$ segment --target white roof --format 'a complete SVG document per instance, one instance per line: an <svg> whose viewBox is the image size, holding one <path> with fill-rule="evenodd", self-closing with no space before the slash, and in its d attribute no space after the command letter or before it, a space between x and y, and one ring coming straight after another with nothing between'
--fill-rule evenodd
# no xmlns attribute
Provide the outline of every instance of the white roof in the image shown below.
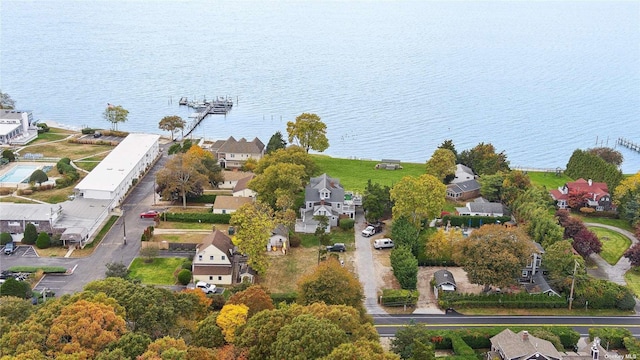
<svg viewBox="0 0 640 360"><path fill-rule="evenodd" d="M0 135L5 136L3 135L7 135L14 130L22 126L19 122L15 122L17 123L0 123Z"/></svg>
<svg viewBox="0 0 640 360"><path fill-rule="evenodd" d="M90 190L115 191L122 182L159 139L160 135L148 134L130 134L114 148L108 156L104 159L77 185L75 189L80 190Z"/></svg>

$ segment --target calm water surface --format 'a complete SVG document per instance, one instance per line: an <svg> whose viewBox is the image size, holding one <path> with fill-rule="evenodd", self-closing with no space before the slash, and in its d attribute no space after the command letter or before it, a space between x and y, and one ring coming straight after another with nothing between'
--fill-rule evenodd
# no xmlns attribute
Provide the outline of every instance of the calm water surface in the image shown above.
<svg viewBox="0 0 640 360"><path fill-rule="evenodd" d="M227 95L240 101L227 116L210 116L194 133L209 138L260 137L265 143L277 129L286 134L286 122L303 112L316 112L328 126L330 145L327 154L343 157L392 158L423 163L444 139L452 139L460 152L486 141L505 151L512 166L564 167L574 149L613 144L619 136L640 142L640 2L542 2L325 1L1 1L0 6L1 33L0 86L24 109L33 110L36 118L77 126L109 127L101 116L107 103L119 104L130 111L128 122L119 127L126 131L159 132L158 121L166 115L179 115L186 119L192 111L178 106L179 97L200 98ZM636 173L640 168L640 154L620 149L625 157L624 173Z"/></svg>

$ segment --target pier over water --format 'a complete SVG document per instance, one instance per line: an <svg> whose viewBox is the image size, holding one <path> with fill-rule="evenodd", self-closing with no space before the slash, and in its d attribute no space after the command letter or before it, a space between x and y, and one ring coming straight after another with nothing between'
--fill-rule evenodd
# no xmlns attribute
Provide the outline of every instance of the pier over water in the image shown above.
<svg viewBox="0 0 640 360"><path fill-rule="evenodd" d="M616 143L619 145L620 145L629 149L640 153L640 145L631 141L627 139L622 138L618 138Z"/></svg>
<svg viewBox="0 0 640 360"><path fill-rule="evenodd" d="M206 99L202 101L190 101L185 97L180 97L179 105L191 107L196 111L192 121L188 123L184 132L183 139L191 134L194 130L204 119L208 115L225 115L233 108L233 100L227 96L222 97L218 97L212 100L208 101Z"/></svg>

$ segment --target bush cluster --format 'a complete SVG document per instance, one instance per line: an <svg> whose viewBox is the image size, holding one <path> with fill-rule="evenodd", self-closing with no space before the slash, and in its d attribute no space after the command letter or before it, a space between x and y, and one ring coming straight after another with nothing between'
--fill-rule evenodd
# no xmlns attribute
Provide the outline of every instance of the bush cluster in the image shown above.
<svg viewBox="0 0 640 360"><path fill-rule="evenodd" d="M609 327L605 328L589 328L589 338L593 339L596 337L600 338L602 346L606 348L612 348L617 349L625 347L625 338L631 337L633 336L629 330L625 328L618 328Z"/></svg>
<svg viewBox="0 0 640 360"><path fill-rule="evenodd" d="M270 296L274 304L278 304L283 302L287 304L291 304L295 303L298 296L299 295L295 292L290 292L286 293L271 293Z"/></svg>
<svg viewBox="0 0 640 360"><path fill-rule="evenodd" d="M403 306L415 306L418 300L419 294L417 290L408 290L400 289L402 290L390 289L383 289L383 293L381 299L381 305L386 306L392 307Z"/></svg>
<svg viewBox="0 0 640 360"><path fill-rule="evenodd" d="M50 131L50 129L46 123L38 123L37 125L38 129L38 133L40 134L45 133Z"/></svg>
<svg viewBox="0 0 640 360"><path fill-rule="evenodd" d="M230 214L224 214L202 213L163 213L161 217L162 219L167 221L182 222L199 222L215 224L228 224L230 220L231 216Z"/></svg>
<svg viewBox="0 0 640 360"><path fill-rule="evenodd" d="M346 218L344 219L340 219L339 222L339 227L344 230L346 231L354 228L355 221L354 219Z"/></svg>
<svg viewBox="0 0 640 360"><path fill-rule="evenodd" d="M409 248L405 246L399 246L391 251L390 260L394 275L398 280L402 289L415 290L417 286L418 261Z"/></svg>
<svg viewBox="0 0 640 360"><path fill-rule="evenodd" d="M40 249L45 249L50 247L51 245L51 239L49 235L45 232L40 232L36 240L36 246Z"/></svg>
<svg viewBox="0 0 640 360"><path fill-rule="evenodd" d="M540 294L534 295L523 292L515 294L476 294L452 292L443 292L438 300L439 306L443 308L465 308L469 307L482 308L486 307L497 308L564 308L568 306L567 300L565 298Z"/></svg>
<svg viewBox="0 0 640 360"><path fill-rule="evenodd" d="M609 189L615 189L624 177L622 173L615 164L612 164L607 162L597 155L579 149L574 151L567 164L565 174L570 177L576 179L580 178L591 179L596 182L603 182L607 183Z"/></svg>
<svg viewBox="0 0 640 360"><path fill-rule="evenodd" d="M188 202L195 203L199 203L212 204L214 203L217 196L216 194L202 194L202 195L195 197L188 197Z"/></svg>
<svg viewBox="0 0 640 360"><path fill-rule="evenodd" d="M11 234L7 232L4 232L0 233L0 245L5 245L8 243L13 241Z"/></svg>
<svg viewBox="0 0 640 360"><path fill-rule="evenodd" d="M143 233L141 236L141 241L149 241L152 239L154 231L154 227L152 226L148 226L143 232Z"/></svg>
<svg viewBox="0 0 640 360"><path fill-rule="evenodd" d="M17 272L34 273L38 271L43 271L43 273L64 273L68 270L66 268L58 266L15 266L8 269L12 272Z"/></svg>
<svg viewBox="0 0 640 360"><path fill-rule="evenodd" d="M96 130L97 129L89 128L82 128L81 131L81 133L86 135L87 134L94 134Z"/></svg>
<svg viewBox="0 0 640 360"><path fill-rule="evenodd" d="M80 178L80 176L75 168L71 164L71 160L68 158L62 158L57 162L56 167L59 173L64 177L56 179L56 187L61 188L68 186L74 183Z"/></svg>
<svg viewBox="0 0 640 360"><path fill-rule="evenodd" d="M467 216L445 215L442 220L442 224L446 224L450 221L451 226L465 227L469 226L473 228L478 228L482 225L493 224L498 222L503 223L507 222L511 220L511 218L507 216L498 217L480 216Z"/></svg>
<svg viewBox="0 0 640 360"><path fill-rule="evenodd" d="M609 281L598 279L589 279L589 283L580 288L576 293L575 299L573 305L577 307L587 306L592 309L611 309L615 308L623 311L632 310L635 306L635 301L632 292L626 287ZM588 300L588 306L586 303Z"/></svg>

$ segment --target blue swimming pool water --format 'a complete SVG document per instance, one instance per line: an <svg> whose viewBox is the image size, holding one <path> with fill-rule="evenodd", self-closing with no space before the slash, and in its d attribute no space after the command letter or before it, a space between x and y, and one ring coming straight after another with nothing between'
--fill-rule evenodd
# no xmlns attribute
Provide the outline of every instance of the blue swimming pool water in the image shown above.
<svg viewBox="0 0 640 360"><path fill-rule="evenodd" d="M0 182L11 183L20 183L26 180L35 170L39 168L39 166L29 165L17 165L11 170L7 173L0 177Z"/></svg>

